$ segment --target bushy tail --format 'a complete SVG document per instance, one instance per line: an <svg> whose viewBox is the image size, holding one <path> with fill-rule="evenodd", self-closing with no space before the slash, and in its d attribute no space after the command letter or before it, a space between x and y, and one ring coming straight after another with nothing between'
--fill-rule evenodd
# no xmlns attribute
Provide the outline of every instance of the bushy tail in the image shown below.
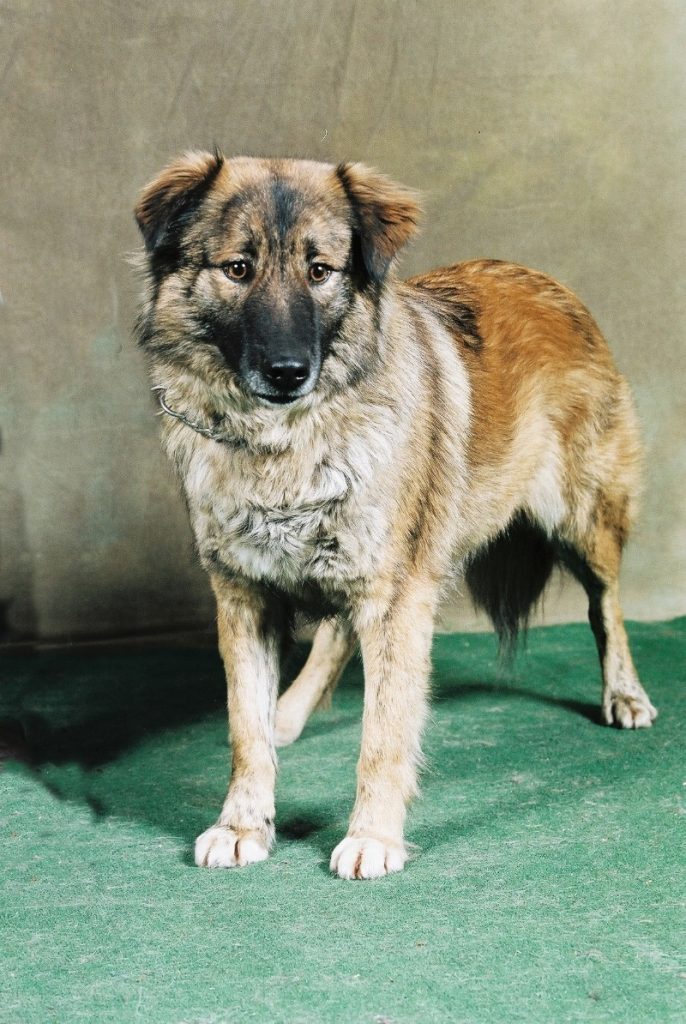
<svg viewBox="0 0 686 1024"><path fill-rule="evenodd" d="M519 632L527 628L531 614L542 594L557 560L554 546L544 532L520 512L511 521L505 530L477 551L471 558L466 568L465 578L475 606L484 610L492 621L498 636L501 657L506 661L511 661L516 651Z"/></svg>

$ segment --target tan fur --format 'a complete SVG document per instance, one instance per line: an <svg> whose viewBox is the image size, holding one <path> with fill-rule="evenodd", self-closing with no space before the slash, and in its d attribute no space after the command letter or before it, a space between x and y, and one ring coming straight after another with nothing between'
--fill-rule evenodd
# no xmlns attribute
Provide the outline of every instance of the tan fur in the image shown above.
<svg viewBox="0 0 686 1024"><path fill-rule="evenodd" d="M356 646L356 641L349 624L344 620L327 619L318 626L306 664L288 689L278 700L275 727L275 742L277 747L288 745L298 738L313 711L329 703L333 692Z"/></svg>
<svg viewBox="0 0 686 1024"><path fill-rule="evenodd" d="M143 193L136 214L147 244L150 287L139 328L154 380L173 415L164 424L164 443L181 477L202 562L210 574L217 601L220 647L227 671L233 767L228 795L218 822L197 840L196 861L207 866L234 866L266 857L274 835L275 746L297 738L311 712L334 687L358 640L365 669L365 703L356 800L347 835L332 854L331 867L342 877L372 877L403 868L406 859L403 832L407 804L417 790L421 732L426 713L433 621L442 592L460 571L505 636L517 632L555 564L566 566L585 586L602 665L604 721L626 727L649 726L656 713L636 676L623 627L617 587L621 551L634 519L641 451L629 392L592 317L572 293L543 274L495 261L466 262L400 283L393 275L392 259L416 228L418 209L414 195L368 168L191 154L165 170ZM297 294L327 341L313 388L286 405L256 399L250 374L237 365L227 337L240 338L251 296L259 295L279 325ZM291 604L322 620L306 668L276 706L279 643ZM249 287L232 285L220 268L238 257L252 261ZM330 279L319 287L307 282L312 259L330 265Z"/></svg>

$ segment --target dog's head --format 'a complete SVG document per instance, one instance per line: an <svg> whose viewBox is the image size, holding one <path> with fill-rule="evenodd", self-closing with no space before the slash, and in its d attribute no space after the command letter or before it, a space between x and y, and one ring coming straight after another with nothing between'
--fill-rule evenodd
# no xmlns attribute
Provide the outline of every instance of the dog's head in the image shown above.
<svg viewBox="0 0 686 1024"><path fill-rule="evenodd" d="M317 390L343 385L359 375L363 355L358 346L369 345L369 316L382 294L388 271L398 250L416 230L418 207L414 195L384 176L359 164L328 165L309 161L226 158L217 153L191 153L171 164L142 192L134 213L144 238L151 296L141 326L141 340L155 356L243 399L264 405L290 403Z"/></svg>

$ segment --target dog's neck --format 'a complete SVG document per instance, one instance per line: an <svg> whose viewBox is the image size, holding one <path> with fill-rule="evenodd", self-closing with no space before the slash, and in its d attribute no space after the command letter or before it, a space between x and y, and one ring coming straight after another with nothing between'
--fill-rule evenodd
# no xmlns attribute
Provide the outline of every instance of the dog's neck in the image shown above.
<svg viewBox="0 0 686 1024"><path fill-rule="evenodd" d="M184 446L206 443L215 444L223 448L247 450L262 455L286 450L291 445L290 432L308 410L288 411L277 406L261 408L239 393L209 384L197 377L188 375L170 378L164 365L152 366L153 390L160 407L159 414L165 419L163 434L176 446L179 442Z"/></svg>
<svg viewBox="0 0 686 1024"><path fill-rule="evenodd" d="M166 395L167 389L162 385L154 385L151 390L156 396L161 410L160 414L165 414L182 423L203 437L207 438L221 444L227 444L234 447L243 447L244 443L241 439L228 434L220 419L212 425L199 422L190 418L183 413L175 410L166 402Z"/></svg>
<svg viewBox="0 0 686 1024"><path fill-rule="evenodd" d="M156 396L160 406L161 412L183 423L203 436L221 443L226 440L219 429L215 426L203 425L190 419L185 415L171 408L166 401L166 388L161 385L154 385L151 390Z"/></svg>

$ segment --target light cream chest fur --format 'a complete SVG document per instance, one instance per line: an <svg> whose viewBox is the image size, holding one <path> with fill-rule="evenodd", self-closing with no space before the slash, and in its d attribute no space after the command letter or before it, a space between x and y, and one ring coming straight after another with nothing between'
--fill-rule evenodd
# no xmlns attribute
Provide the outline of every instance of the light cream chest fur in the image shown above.
<svg viewBox="0 0 686 1024"><path fill-rule="evenodd" d="M200 556L206 568L225 569L287 589L310 583L344 591L354 580L372 576L390 527L381 510L389 506L380 491L391 482L387 473L390 456L378 438L373 446L343 440L332 448L320 442L305 450L259 456L199 437L193 439L184 484Z"/></svg>

